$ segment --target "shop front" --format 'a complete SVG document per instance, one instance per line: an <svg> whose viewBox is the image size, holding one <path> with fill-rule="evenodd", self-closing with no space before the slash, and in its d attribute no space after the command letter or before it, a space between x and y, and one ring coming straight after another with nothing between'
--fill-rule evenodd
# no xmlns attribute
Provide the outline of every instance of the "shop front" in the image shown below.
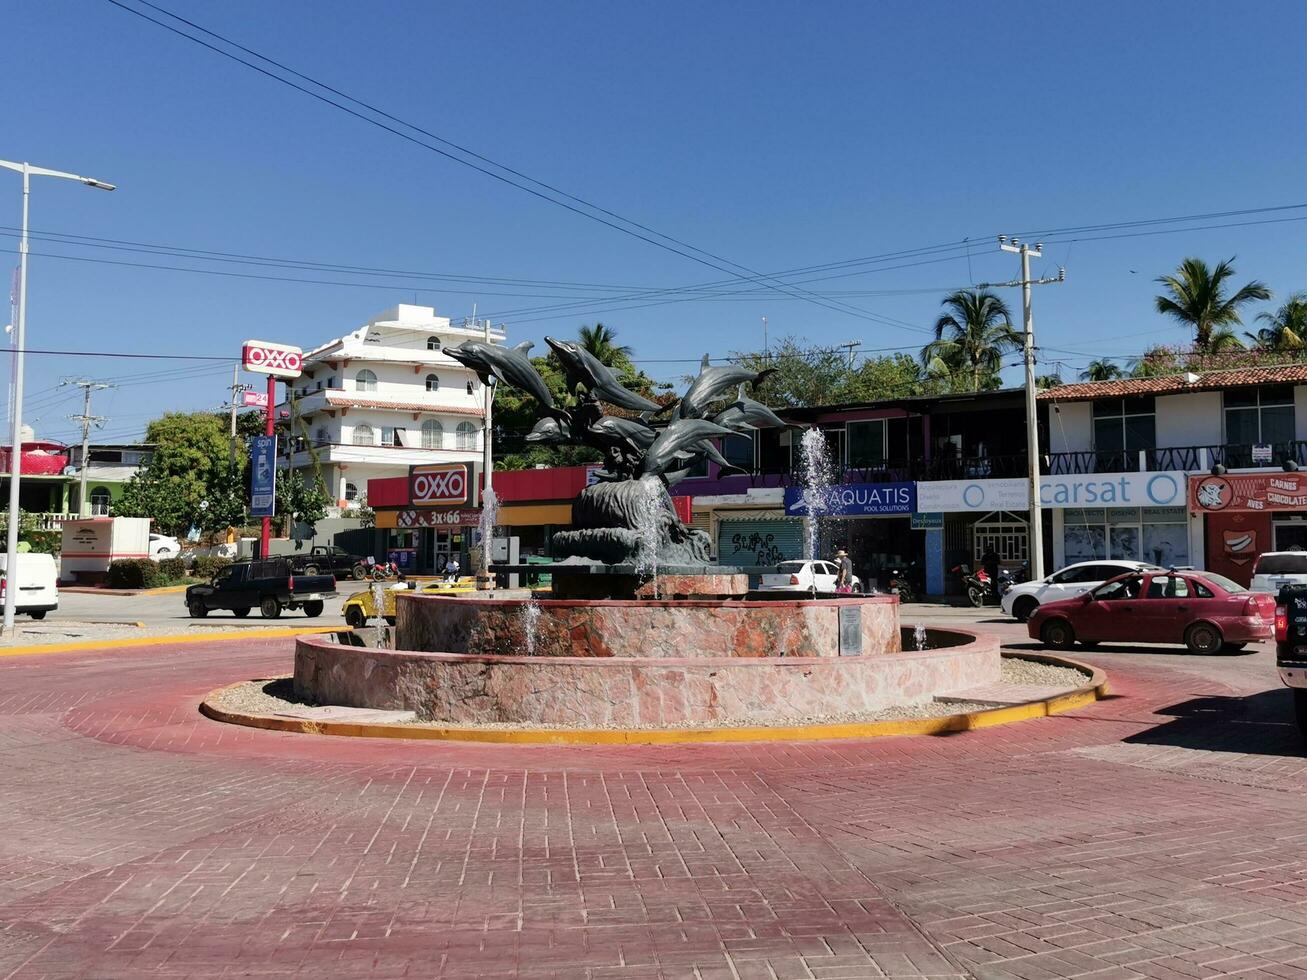
<svg viewBox="0 0 1307 980"><path fill-rule="evenodd" d="M414 465L407 476L368 480L368 499L375 515L375 527L384 532L387 558L397 564L405 574L431 575L441 573L449 562L456 559L464 573L470 573L474 530L480 522L479 485L475 463Z"/></svg>
<svg viewBox="0 0 1307 980"><path fill-rule="evenodd" d="M815 557L830 558L841 548L847 551L853 563L855 574L868 584L886 585L890 571L906 569L922 554L930 531L914 524L913 515L917 508L915 482L898 482L841 484L831 488L822 505L814 509L820 517ZM784 489L784 513L792 518L810 519L810 507L804 486L792 486ZM802 528L800 543L806 552L807 528Z"/></svg>
<svg viewBox="0 0 1307 980"><path fill-rule="evenodd" d="M1203 522L1202 535L1206 551L1206 567L1246 585L1250 582L1254 561L1263 552L1307 548L1307 474L1292 472L1259 472L1195 476L1189 478L1189 503L1191 511Z"/></svg>

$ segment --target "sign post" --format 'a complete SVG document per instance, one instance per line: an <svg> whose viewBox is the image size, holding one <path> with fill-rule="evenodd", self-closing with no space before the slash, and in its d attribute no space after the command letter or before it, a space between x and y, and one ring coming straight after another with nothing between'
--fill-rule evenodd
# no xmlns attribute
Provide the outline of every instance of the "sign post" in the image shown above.
<svg viewBox="0 0 1307 980"><path fill-rule="evenodd" d="M256 471L252 477L251 513L262 517L260 544L260 557L266 558L270 547L271 519L275 512L275 491L276 445L274 435L274 413L276 401L276 381L279 377L288 380L298 378L302 371L303 356L301 348L255 340L248 340L243 344L242 357L244 368L248 371L267 375L264 446L269 455L271 473L266 492L268 503L265 511L255 510L254 505L261 496L256 484L259 460L256 447L253 463Z"/></svg>

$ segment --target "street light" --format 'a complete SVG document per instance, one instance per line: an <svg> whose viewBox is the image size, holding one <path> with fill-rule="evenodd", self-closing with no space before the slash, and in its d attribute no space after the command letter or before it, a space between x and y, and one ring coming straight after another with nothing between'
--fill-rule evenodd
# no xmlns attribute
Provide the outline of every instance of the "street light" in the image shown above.
<svg viewBox="0 0 1307 980"><path fill-rule="evenodd" d="M12 416L8 527L7 531L5 587L3 614L3 635L13 635L16 606L17 578L16 574L19 522L19 497L21 477L21 428L24 375L27 261L29 248L28 237L30 181L31 176L46 176L76 181L101 190L114 191L115 185L87 177L34 166L27 162L19 163L0 159L0 167L22 174L22 211L19 274L18 310L14 342L14 363L12 401Z"/></svg>

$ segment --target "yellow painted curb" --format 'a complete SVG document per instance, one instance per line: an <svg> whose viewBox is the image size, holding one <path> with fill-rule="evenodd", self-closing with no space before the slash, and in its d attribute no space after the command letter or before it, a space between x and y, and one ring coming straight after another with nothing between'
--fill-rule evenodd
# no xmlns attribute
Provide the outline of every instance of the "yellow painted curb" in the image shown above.
<svg viewBox="0 0 1307 980"><path fill-rule="evenodd" d="M155 646L173 644L183 644L255 638L259 639L282 638L332 632L348 632L350 628L343 626L321 626L262 630L257 628L208 634L178 634L94 641L75 641L66 643L34 644L9 648L0 648L0 658L48 654ZM144 627L145 623L138 623L134 625Z"/></svg>
<svg viewBox="0 0 1307 980"><path fill-rule="evenodd" d="M1088 684L1049 699L934 718L775 727L752 727L652 730L630 729L489 729L432 725L314 721L224 711L211 702L212 697L247 682L239 682L211 693L200 705L201 714L220 722L273 731L353 737L451 741L504 744L589 745L683 744L688 743L841 740L906 735L932 735L973 730L1054 715L1090 704L1107 694L1107 677L1102 670L1071 659L1042 654L1017 654L1002 655L1076 668L1091 673Z"/></svg>
<svg viewBox="0 0 1307 980"><path fill-rule="evenodd" d="M183 593L191 586L188 584L154 588L139 591L136 595L161 595Z"/></svg>

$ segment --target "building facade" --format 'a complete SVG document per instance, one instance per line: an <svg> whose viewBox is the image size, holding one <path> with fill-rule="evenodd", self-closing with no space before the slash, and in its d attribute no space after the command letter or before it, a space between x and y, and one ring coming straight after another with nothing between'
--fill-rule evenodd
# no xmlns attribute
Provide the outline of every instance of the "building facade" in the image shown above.
<svg viewBox="0 0 1307 980"><path fill-rule="evenodd" d="M439 317L431 307L401 305L381 313L355 331L304 353L303 374L289 388L287 406L294 430L289 465L303 477L317 469L338 506L346 510L357 506L366 497L368 480L404 476L413 465L480 461L484 436L484 388L474 372L443 354L440 347L486 338L487 324ZM501 343L506 336L502 327L489 328L490 342Z"/></svg>

